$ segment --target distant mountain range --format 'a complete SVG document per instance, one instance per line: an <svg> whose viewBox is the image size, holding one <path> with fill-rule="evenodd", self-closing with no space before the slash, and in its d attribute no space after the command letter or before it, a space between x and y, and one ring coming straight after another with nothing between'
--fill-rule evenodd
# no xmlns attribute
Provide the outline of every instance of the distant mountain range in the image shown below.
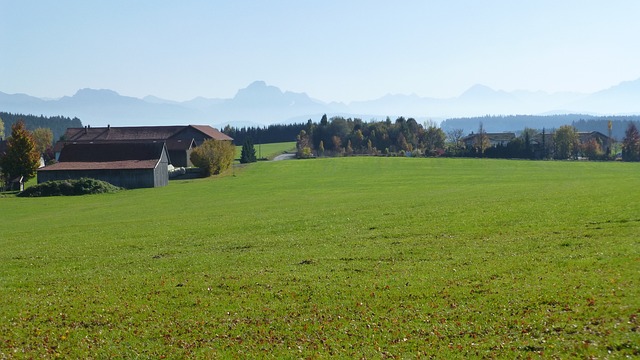
<svg viewBox="0 0 640 360"><path fill-rule="evenodd" d="M640 79L619 84L610 88L590 94L564 92L551 94L543 92L517 91L510 92L498 91L482 85L475 85L457 97L444 99L421 97L414 95L387 95L375 100L346 103L327 103L311 98L307 94L285 91L261 81L254 82L229 99L210 99L199 97L189 101L179 102L150 96L139 98L123 96L111 90L80 89L74 96L66 96L59 99L42 99L23 94L8 94L0 92L0 111L47 116L59 115L80 118L85 125L98 126L125 126L199 124L209 124L220 128L228 124L235 126L259 126L277 123L301 122L310 119L318 122L323 113L332 116L357 117L367 121L373 119L395 118L399 116L413 117L421 121L428 119L436 121L452 118L493 115L528 114L533 115L556 114L625 115L640 114Z"/></svg>

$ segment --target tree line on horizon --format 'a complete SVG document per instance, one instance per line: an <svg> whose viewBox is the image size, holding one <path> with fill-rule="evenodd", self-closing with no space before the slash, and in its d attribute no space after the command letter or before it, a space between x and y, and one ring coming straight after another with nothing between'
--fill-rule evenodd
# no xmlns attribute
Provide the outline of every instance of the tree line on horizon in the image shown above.
<svg viewBox="0 0 640 360"><path fill-rule="evenodd" d="M631 115L597 116L582 114L562 114L560 115L489 115L474 117L450 118L443 121L440 125L445 131L456 128L462 128L468 132L477 130L477 124L482 122L488 132L497 132L510 131L514 129L523 129L537 123L536 128L555 129L562 125L571 125L577 130L581 132L596 131L606 134L608 133L608 123L610 120L613 124L611 136L619 142L625 135L625 131L630 123L640 124L640 115Z"/></svg>
<svg viewBox="0 0 640 360"><path fill-rule="evenodd" d="M482 122L495 117L471 118L480 120L476 131L467 136L462 128L451 128L446 131L433 122L419 123L413 118L398 117L395 121L390 120L365 122L357 118L346 118L338 116L329 118L325 114L317 124L311 120L306 123L275 125L269 127L233 128L228 126L222 131L233 137L237 144L258 138L272 139L276 142L291 141L295 132L298 157L359 155L412 156L446 156L502 158L544 159L586 158L596 160L614 159L621 151L623 160L629 160L635 157L626 155L633 153L634 145L624 146L625 142L617 143L612 140L604 140L597 138L589 139L581 143L579 134L583 132L598 131L608 137L615 129L637 127L640 117L614 117L615 121L596 118L576 120L573 118L571 124L549 129L539 129L525 128L507 142L492 145ZM625 132L624 141L630 137Z"/></svg>
<svg viewBox="0 0 640 360"><path fill-rule="evenodd" d="M60 139L64 134L68 128L80 128L83 126L81 120L76 117L72 118L61 116L52 116L16 114L4 112L0 112L0 118L4 123L4 133L7 137L11 132L11 127L21 119L24 124L25 128L30 131L40 128L47 128L51 130L54 140ZM2 134L2 129L0 129L0 134Z"/></svg>
<svg viewBox="0 0 640 360"><path fill-rule="evenodd" d="M627 121L623 139L617 144L611 135L615 121L607 121L607 136L598 131L596 136L588 136L583 139L575 124L561 126L550 131L524 128L518 136L514 134L504 141L496 142L491 137L505 134L488 134L480 121L477 132L464 136L463 129L452 129L446 132L434 122L419 123L413 118L398 117L394 122L388 116L385 121L364 122L360 119L345 118L337 116L329 119L324 114L319 123L314 123L311 119L305 124L275 125L263 128L244 128L239 131L228 126L224 130L229 134L244 136L241 163L256 162L251 134L257 134L276 142L290 141L291 132L298 132L295 138L298 157L367 155L382 156L434 156L540 159L567 159L614 160L619 158L624 161L640 161L640 124L634 121ZM34 177L41 158L53 160L51 149L54 137L51 128L43 127L29 131L24 121L20 119L11 124L11 136L0 144L5 148L0 148L0 185L5 185L18 176L27 180ZM192 161L207 167L209 174L217 174L232 164L235 148L231 142L211 141L210 146L199 146L192 154ZM4 123L0 117L0 129L4 129ZM616 127L626 123L618 120ZM219 143L225 145L224 149L220 148Z"/></svg>
<svg viewBox="0 0 640 360"><path fill-rule="evenodd" d="M54 140L62 137L68 127L82 127L81 121L77 118L71 118L59 116L47 117L42 115L38 116L0 112L0 189L12 183L12 181L21 177L25 181L35 177L37 169L40 165L41 160L48 164L55 161L53 146Z"/></svg>

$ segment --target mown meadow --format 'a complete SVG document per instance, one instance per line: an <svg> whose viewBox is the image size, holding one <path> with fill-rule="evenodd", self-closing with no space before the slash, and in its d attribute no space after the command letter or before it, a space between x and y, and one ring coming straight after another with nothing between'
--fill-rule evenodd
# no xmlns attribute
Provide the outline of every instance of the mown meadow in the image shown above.
<svg viewBox="0 0 640 360"><path fill-rule="evenodd" d="M284 142L282 143L256 144L254 144L255 154L258 159L264 158L267 159L271 159L279 155L288 151L295 152L296 148L296 142ZM236 147L235 159L238 160L241 158L242 150L242 145Z"/></svg>
<svg viewBox="0 0 640 360"><path fill-rule="evenodd" d="M328 358L616 358L640 356L640 239L639 164L612 162L542 162L500 160L355 157L254 163L221 177L171 182L168 187L78 197L0 198L0 358Z"/></svg>

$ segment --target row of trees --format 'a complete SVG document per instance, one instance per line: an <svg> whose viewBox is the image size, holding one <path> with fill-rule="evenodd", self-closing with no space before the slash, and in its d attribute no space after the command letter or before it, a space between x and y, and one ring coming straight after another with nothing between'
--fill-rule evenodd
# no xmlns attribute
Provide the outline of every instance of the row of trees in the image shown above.
<svg viewBox="0 0 640 360"><path fill-rule="evenodd" d="M543 128L550 129L558 128L563 125L570 125L580 132L586 132L597 131L607 135L609 131L609 123L613 124L610 136L619 139L623 139L625 131L630 123L640 123L640 115L595 116L583 114L562 114L560 115L488 115L475 117L455 118L450 118L441 122L440 127L446 132L452 129L459 128L463 129L468 133L477 129L479 123L482 122L488 132L500 132L512 129L522 129L532 126L534 123L539 130Z"/></svg>
<svg viewBox="0 0 640 360"><path fill-rule="evenodd" d="M447 135L435 123L419 124L415 119L400 117L393 122L388 118L384 121L372 122L364 122L360 119L337 117L329 119L324 115L319 123L315 124L309 120L304 129L298 134L297 145L299 156L309 156L313 149L318 156L333 156L359 154L381 155L379 154L412 153L430 155L439 155L445 147Z"/></svg>
<svg viewBox="0 0 640 360"><path fill-rule="evenodd" d="M565 159L582 157L594 160L605 160L615 158L613 138L603 134L598 136L583 136L571 125L565 125L551 131L526 128L513 138L493 145L489 135L484 129L481 122L477 134L465 137L462 129L453 129L445 132L433 123L419 124L415 119L399 117L393 123L388 117L386 121L372 122L364 122L359 119L345 119L339 116L328 119L325 114L319 123L313 123L310 119L297 136L297 155L302 158L314 156L335 156L359 154L383 155L441 156L486 157L492 158ZM640 156L640 136L637 131L635 123L631 122L622 146L623 160L630 160ZM609 133L611 133L611 122L609 122ZM633 141L635 135L638 139Z"/></svg>
<svg viewBox="0 0 640 360"><path fill-rule="evenodd" d="M432 123L420 124L414 119L401 117L392 122L388 117L385 121L373 122L364 122L360 119L337 117L328 119L325 114L318 124L311 122L263 127L233 128L227 125L223 132L235 138L236 144L244 144L248 139L261 143L290 141L294 139L298 140L298 153L299 157L320 156L330 156L352 154L390 154L409 153L417 155L434 155L480 157L541 159L550 158L561 159L583 157L591 159L606 159L615 157L616 153L611 145L592 139L583 143L579 141L577 131L587 132L595 130L614 138L622 138L623 129L635 124L636 117L614 117L609 120L583 115L565 115L560 118L572 123L553 130L537 130L525 127L516 138L506 144L492 146L489 142L483 146L465 146L462 142L466 131L461 127L452 129L451 125L468 123L470 119L449 119L439 127ZM511 126L513 121L539 122L543 125L556 118L547 116L519 116L477 118L479 124L485 120L492 123L499 121ZM624 159L628 159L629 150L625 150ZM484 129L479 129L478 133L482 134Z"/></svg>
<svg viewBox="0 0 640 360"><path fill-rule="evenodd" d="M0 112L0 118L4 121L4 125L0 122L0 138L4 138L4 134L9 134L11 131L11 126L19 121L22 121L25 128L30 131L40 128L45 128L50 130L52 134L52 138L56 140L60 139L64 134L68 128L80 128L83 126L81 120L77 118L72 118L60 116L51 116L51 117L40 115L40 116Z"/></svg>
<svg viewBox="0 0 640 360"><path fill-rule="evenodd" d="M462 129L453 129L446 133L434 123L419 124L415 119L400 117L393 122L388 118L384 121L366 123L359 119L336 117L329 119L324 115L319 123L307 122L297 135L297 155L302 158L314 156L336 156L360 154L378 155L409 154L413 156L471 156L509 158L548 158L565 159L581 155L591 159L610 159L612 143L605 144L593 137L581 143L576 129L569 125L562 126L551 134L527 128L505 145L501 144L492 146L490 140L481 123L471 145L465 144ZM6 150L0 156L0 167L4 183L21 176L26 180L35 177L41 156L51 149L53 134L49 128L39 128L31 132L26 129L24 122L18 121L11 126L11 135L6 144ZM230 167L235 157L235 147L232 142L208 140L194 150L191 156L193 164L203 169L206 176L220 173ZM622 159L626 161L640 161L640 132L632 121L626 130L622 145ZM250 137L245 137L240 162L245 163L256 161L255 150Z"/></svg>
<svg viewBox="0 0 640 360"><path fill-rule="evenodd" d="M491 158L550 159L564 159L584 157L593 160L607 160L611 155L611 140L607 141L597 138L590 138L581 143L579 134L573 126L564 125L550 133L544 129L540 132L534 129L526 128L516 137L511 140L506 144L490 145L486 134L482 134L482 126L475 139L487 139L484 145L485 140L476 141L473 146L465 148L461 156L479 156Z"/></svg>
<svg viewBox="0 0 640 360"><path fill-rule="evenodd" d="M51 117L16 114L0 112L0 140L4 139L5 135L12 132L12 127L20 123L21 128L29 132L35 144L37 150L47 164L56 160L53 151L54 140L61 138L68 127L82 127L81 121L77 118L70 118L58 116Z"/></svg>
<svg viewBox="0 0 640 360"><path fill-rule="evenodd" d="M248 140L258 144L270 143L289 142L294 140L301 130L305 129L306 125L305 123L296 123L292 124L276 124L263 127L232 127L228 124L223 128L222 132L233 138L235 143L238 145L243 144Z"/></svg>

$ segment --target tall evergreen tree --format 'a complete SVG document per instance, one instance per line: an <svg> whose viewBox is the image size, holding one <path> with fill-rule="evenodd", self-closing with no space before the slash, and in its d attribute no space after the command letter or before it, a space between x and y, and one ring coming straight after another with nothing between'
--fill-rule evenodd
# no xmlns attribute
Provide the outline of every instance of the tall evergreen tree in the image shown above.
<svg viewBox="0 0 640 360"><path fill-rule="evenodd" d="M255 148L253 143L250 137L248 137L244 142L241 153L240 163L250 163L255 162L257 161Z"/></svg>
<svg viewBox="0 0 640 360"><path fill-rule="evenodd" d="M10 181L15 178L22 176L24 181L34 178L40 163L40 154L37 149L32 136L26 129L22 121L18 121L12 125L12 132L11 136L7 141L7 147L5 155L0 158L0 166L5 179Z"/></svg>

